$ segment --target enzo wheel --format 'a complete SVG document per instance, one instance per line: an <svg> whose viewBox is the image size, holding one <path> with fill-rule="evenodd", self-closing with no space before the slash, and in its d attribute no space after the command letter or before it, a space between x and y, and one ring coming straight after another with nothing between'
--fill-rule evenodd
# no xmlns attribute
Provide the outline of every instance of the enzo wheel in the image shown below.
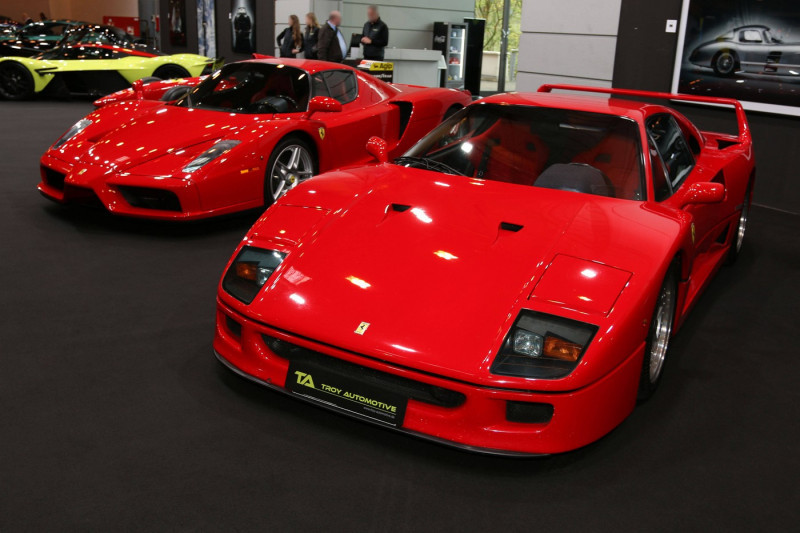
<svg viewBox="0 0 800 533"><path fill-rule="evenodd" d="M184 68L178 65L170 64L159 66L154 72L152 76L164 80L182 78L187 78L191 76L189 72Z"/></svg>
<svg viewBox="0 0 800 533"><path fill-rule="evenodd" d="M735 54L726 50L718 53L714 58L712 66L716 74L720 76L731 76L736 71L737 61Z"/></svg>
<svg viewBox="0 0 800 533"><path fill-rule="evenodd" d="M290 137L281 141L275 148L268 162L264 191L265 201L265 207L270 206L287 191L301 182L311 178L316 172L315 161L310 148L303 140L294 137Z"/></svg>
<svg viewBox="0 0 800 533"><path fill-rule="evenodd" d="M639 384L638 399L642 401L650 397L657 387L660 381L670 342L675 315L677 294L677 276L675 267L671 267L666 276L658 296L647 340Z"/></svg>
<svg viewBox="0 0 800 533"><path fill-rule="evenodd" d="M747 190L743 199L742 207L735 232L731 244L727 258L728 265L734 263L740 254L743 244L746 231L749 214L751 206L753 185L752 181L748 186Z"/></svg>
<svg viewBox="0 0 800 533"><path fill-rule="evenodd" d="M33 77L29 70L21 64L13 61L8 61L0 65L0 96L9 100L21 100L29 98L33 96L35 87Z"/></svg>

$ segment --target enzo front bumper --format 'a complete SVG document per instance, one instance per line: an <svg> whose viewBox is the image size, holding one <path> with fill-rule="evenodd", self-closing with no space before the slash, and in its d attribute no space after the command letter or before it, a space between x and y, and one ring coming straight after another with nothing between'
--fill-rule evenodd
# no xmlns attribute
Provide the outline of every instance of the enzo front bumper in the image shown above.
<svg viewBox="0 0 800 533"><path fill-rule="evenodd" d="M46 153L41 160L41 180L37 189L46 197L63 204L76 203L94 205L104 208L114 214L133 217L168 220L187 220L204 218L239 210L239 205L228 209L204 210L196 185L192 181L165 177L157 177L115 173L112 168L101 166L80 166L71 164Z"/></svg>
<svg viewBox="0 0 800 533"><path fill-rule="evenodd" d="M236 373L268 387L365 420L369 419L330 403L292 392L289 373L293 361L271 349L276 340L314 358L318 366L328 360L333 371L340 372L343 365L350 369L345 371L371 382L371 386L384 386L404 393L407 399L401 424L394 429L427 439L483 453L506 455L542 455L569 451L593 442L607 433L622 421L634 408L643 347L632 354L618 367L600 380L580 389L566 392L542 392L481 386L399 366L296 336L247 318L218 300L217 317L214 351L220 361Z"/></svg>

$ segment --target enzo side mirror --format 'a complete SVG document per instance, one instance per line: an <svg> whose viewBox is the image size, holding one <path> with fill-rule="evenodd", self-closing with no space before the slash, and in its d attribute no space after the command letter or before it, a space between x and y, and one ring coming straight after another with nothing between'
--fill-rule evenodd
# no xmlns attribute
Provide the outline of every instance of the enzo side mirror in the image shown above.
<svg viewBox="0 0 800 533"><path fill-rule="evenodd" d="M699 204L710 204L722 202L725 197L725 188L721 183L704 182L692 184L684 194L681 202L683 206Z"/></svg>
<svg viewBox="0 0 800 533"><path fill-rule="evenodd" d="M321 96L317 96L310 99L308 106L308 117L310 118L315 112L342 112L342 104L338 101L330 97Z"/></svg>
<svg viewBox="0 0 800 533"><path fill-rule="evenodd" d="M367 152L371 155L380 163L384 163L388 162L388 143L383 139L377 136L373 136L367 141L366 148Z"/></svg>

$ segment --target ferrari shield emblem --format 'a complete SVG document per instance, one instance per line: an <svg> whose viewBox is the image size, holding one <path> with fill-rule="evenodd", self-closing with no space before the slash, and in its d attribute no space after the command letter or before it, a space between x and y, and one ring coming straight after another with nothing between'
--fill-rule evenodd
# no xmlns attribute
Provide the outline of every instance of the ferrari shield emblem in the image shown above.
<svg viewBox="0 0 800 533"><path fill-rule="evenodd" d="M691 232L692 242L694 245L696 238L696 232L695 225L693 222L691 225Z"/></svg>
<svg viewBox="0 0 800 533"><path fill-rule="evenodd" d="M365 322L361 322L355 330L354 332L359 335L364 335L367 329L370 325L370 323Z"/></svg>
<svg viewBox="0 0 800 533"><path fill-rule="evenodd" d="M324 140L326 133L326 131L324 127L320 127L318 130L318 133L321 140Z"/></svg>

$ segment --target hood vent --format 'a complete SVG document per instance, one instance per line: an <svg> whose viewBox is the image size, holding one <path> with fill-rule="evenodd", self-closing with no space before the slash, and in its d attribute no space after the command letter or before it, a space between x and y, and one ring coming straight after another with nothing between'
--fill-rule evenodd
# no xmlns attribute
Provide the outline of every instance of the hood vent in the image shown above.
<svg viewBox="0 0 800 533"><path fill-rule="evenodd" d="M390 205L390 209L397 212L404 212L411 208L411 206L409 205L403 204L393 203L391 204Z"/></svg>
<svg viewBox="0 0 800 533"><path fill-rule="evenodd" d="M503 230L513 232L519 232L525 226L504 221L500 223L500 229Z"/></svg>

